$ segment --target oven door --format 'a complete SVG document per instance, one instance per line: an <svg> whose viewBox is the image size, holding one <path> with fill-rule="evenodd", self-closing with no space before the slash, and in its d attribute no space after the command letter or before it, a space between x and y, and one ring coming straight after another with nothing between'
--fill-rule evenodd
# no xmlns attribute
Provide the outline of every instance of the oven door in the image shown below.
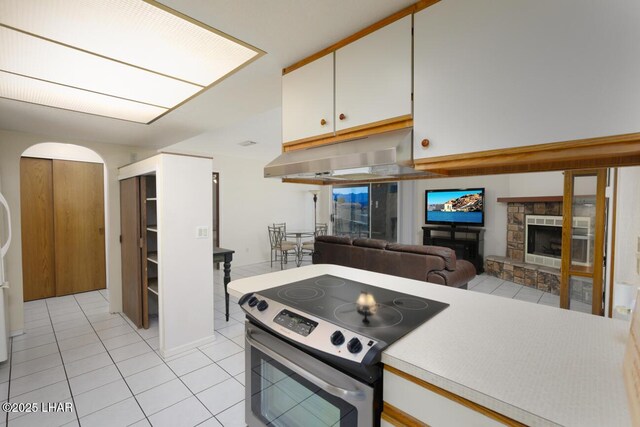
<svg viewBox="0 0 640 427"><path fill-rule="evenodd" d="M374 388L343 373L266 332L247 321L246 326L246 368L245 372L246 390L245 412L246 422L250 427L263 426L296 427L301 426L374 426Z"/></svg>

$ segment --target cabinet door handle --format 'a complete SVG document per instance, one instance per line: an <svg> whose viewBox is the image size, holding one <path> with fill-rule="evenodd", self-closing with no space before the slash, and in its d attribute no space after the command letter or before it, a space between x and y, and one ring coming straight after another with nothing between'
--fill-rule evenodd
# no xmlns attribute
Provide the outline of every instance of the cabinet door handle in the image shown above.
<svg viewBox="0 0 640 427"><path fill-rule="evenodd" d="M325 126L327 123L325 119L321 119L320 122L321 126Z"/></svg>
<svg viewBox="0 0 640 427"><path fill-rule="evenodd" d="M346 119L346 117L344 113L341 113L339 116L339 118L341 121Z"/></svg>
<svg viewBox="0 0 640 427"><path fill-rule="evenodd" d="M430 142L429 140L425 138L421 142L422 147L427 148L429 146Z"/></svg>

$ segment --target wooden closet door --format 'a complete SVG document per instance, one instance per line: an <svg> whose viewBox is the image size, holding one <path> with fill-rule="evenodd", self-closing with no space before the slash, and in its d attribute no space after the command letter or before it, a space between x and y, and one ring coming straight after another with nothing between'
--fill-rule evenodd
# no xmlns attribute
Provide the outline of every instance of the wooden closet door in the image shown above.
<svg viewBox="0 0 640 427"><path fill-rule="evenodd" d="M48 159L25 158L21 158L20 166L22 252L23 283L24 301L51 297L56 295L54 242L53 203L53 188L52 161Z"/></svg>
<svg viewBox="0 0 640 427"><path fill-rule="evenodd" d="M56 296L106 288L105 246L104 197L103 164L58 160L53 160L53 185L55 248Z"/></svg>
<svg viewBox="0 0 640 427"><path fill-rule="evenodd" d="M120 205L121 239L122 283L123 312L137 327L141 327L143 323L142 303L142 264L140 243L141 229L140 200L140 181L138 176L120 181Z"/></svg>

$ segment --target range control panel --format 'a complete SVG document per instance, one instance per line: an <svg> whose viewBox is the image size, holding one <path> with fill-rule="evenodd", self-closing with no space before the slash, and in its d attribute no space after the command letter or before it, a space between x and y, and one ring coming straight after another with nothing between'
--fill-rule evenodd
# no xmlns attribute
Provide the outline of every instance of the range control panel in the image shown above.
<svg viewBox="0 0 640 427"><path fill-rule="evenodd" d="M250 317L278 335L324 353L353 362L360 363L370 351L379 351L375 344L385 344L370 338L311 315L300 312L283 304L257 294L244 295L239 302L242 308Z"/></svg>
<svg viewBox="0 0 640 427"><path fill-rule="evenodd" d="M274 322L279 324L288 329L306 337L318 326L318 323L286 309L284 309L275 317Z"/></svg>

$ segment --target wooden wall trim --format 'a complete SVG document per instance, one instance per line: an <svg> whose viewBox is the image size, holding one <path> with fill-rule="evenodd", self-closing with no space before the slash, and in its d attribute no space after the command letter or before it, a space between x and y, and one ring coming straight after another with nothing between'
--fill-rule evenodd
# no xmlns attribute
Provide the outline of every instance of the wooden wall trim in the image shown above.
<svg viewBox="0 0 640 427"><path fill-rule="evenodd" d="M563 202L563 196L533 196L531 197L498 197L496 202L503 203L528 203L557 202Z"/></svg>
<svg viewBox="0 0 640 427"><path fill-rule="evenodd" d="M428 425L394 406L386 402L383 402L383 411L380 418L397 427L410 427L414 426L421 427L428 427Z"/></svg>
<svg viewBox="0 0 640 427"><path fill-rule="evenodd" d="M312 185L322 185L331 184L320 179L315 179L293 178L282 178L282 182L285 183L303 184Z"/></svg>
<svg viewBox="0 0 640 427"><path fill-rule="evenodd" d="M445 174L451 176L459 176L480 175L494 173L510 173L597 168L640 164L640 133L626 134L526 146L444 156L419 159L415 160L415 169Z"/></svg>
<svg viewBox="0 0 640 427"><path fill-rule="evenodd" d="M615 266L615 256L616 234L616 230L617 224L616 220L618 187L618 168L613 169L613 186L612 207L609 215L612 215L611 240L610 260L611 260L609 268L609 291L608 318L612 317L614 290Z"/></svg>
<svg viewBox="0 0 640 427"><path fill-rule="evenodd" d="M603 273L604 265L603 267L606 224L606 197L607 173L607 169L601 169L597 171L596 212L595 236L594 249L594 259L592 289L592 314L600 316L604 316L603 299L603 285L604 277Z"/></svg>
<svg viewBox="0 0 640 427"><path fill-rule="evenodd" d="M492 419L508 426L523 427L527 425L510 418L497 412L443 389L390 366L385 365L384 369L389 372L398 376L406 380L414 383L428 390L444 397L470 409L480 413Z"/></svg>
<svg viewBox="0 0 640 427"><path fill-rule="evenodd" d="M413 121L409 115L405 115L394 118L384 120L340 131L335 135L329 134L288 142L283 144L283 150L284 152L326 145L369 136L396 130L413 127Z"/></svg>
<svg viewBox="0 0 640 427"><path fill-rule="evenodd" d="M307 57L283 69L282 74L284 75L293 71L341 48L402 18L408 15L415 13L428 7L440 1L441 0L422 0L405 8L345 38Z"/></svg>

